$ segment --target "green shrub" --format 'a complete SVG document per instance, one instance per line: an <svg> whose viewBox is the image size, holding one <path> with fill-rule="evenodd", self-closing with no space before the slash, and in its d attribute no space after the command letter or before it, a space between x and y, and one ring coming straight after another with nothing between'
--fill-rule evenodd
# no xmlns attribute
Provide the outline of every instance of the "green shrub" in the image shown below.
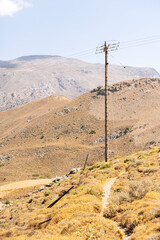
<svg viewBox="0 0 160 240"><path fill-rule="evenodd" d="M124 162L125 163L129 162L129 159L125 159Z"/></svg>
<svg viewBox="0 0 160 240"><path fill-rule="evenodd" d="M130 129L128 127L124 130L124 134L127 134L128 133Z"/></svg>
<svg viewBox="0 0 160 240"><path fill-rule="evenodd" d="M46 192L44 193L45 197L46 197L50 195L50 192Z"/></svg>
<svg viewBox="0 0 160 240"><path fill-rule="evenodd" d="M39 177L39 174L33 174L32 177Z"/></svg>
<svg viewBox="0 0 160 240"><path fill-rule="evenodd" d="M93 165L88 167L88 170L92 170L96 168L99 168L100 167L102 163L98 163L100 162L97 163Z"/></svg>
<svg viewBox="0 0 160 240"><path fill-rule="evenodd" d="M10 204L10 201L8 200L6 200L5 204L8 205Z"/></svg>
<svg viewBox="0 0 160 240"><path fill-rule="evenodd" d="M92 130L88 133L91 134L96 134L96 131L94 130Z"/></svg>
<svg viewBox="0 0 160 240"><path fill-rule="evenodd" d="M111 166L112 165L107 163L103 165L99 168L101 169L110 168Z"/></svg>

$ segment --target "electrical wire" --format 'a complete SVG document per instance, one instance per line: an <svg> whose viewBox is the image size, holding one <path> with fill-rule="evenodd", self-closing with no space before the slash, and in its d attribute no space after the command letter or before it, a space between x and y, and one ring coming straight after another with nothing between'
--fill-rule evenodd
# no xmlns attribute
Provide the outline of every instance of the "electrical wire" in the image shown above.
<svg viewBox="0 0 160 240"><path fill-rule="evenodd" d="M121 43L120 48L119 46L119 50L129 48L143 46L154 43L159 42L160 42L160 36L159 38L151 39L146 40L137 42L137 41L131 43L125 44Z"/></svg>
<svg viewBox="0 0 160 240"><path fill-rule="evenodd" d="M126 66L125 66L116 58L111 54L109 54L112 58L116 60L117 63L120 63L118 64L124 68L126 68Z"/></svg>
<svg viewBox="0 0 160 240"><path fill-rule="evenodd" d="M128 41L124 41L120 43L122 44L126 45L124 44L130 44L137 43L150 40L159 39L160 37L160 35L156 35L158 36L151 36L143 38L132 40Z"/></svg>
<svg viewBox="0 0 160 240"><path fill-rule="evenodd" d="M121 42L119 47L118 50L123 50L129 48L145 46L145 45L152 44L156 42L160 42L160 35L156 35L158 36L153 36L142 38L137 39L128 41ZM64 57L57 58L56 64L65 62L67 58L74 58L82 59L95 55L95 49L97 48L92 48L68 55ZM47 60L45 63L46 68L47 66L52 65L53 67L53 63L52 59ZM117 62L124 68L126 67L109 52L109 54L112 58L116 59ZM31 70L36 68L36 66L32 66L32 68ZM114 40L115 41L111 40L113 41L107 41L110 42L117 42ZM102 45L102 42L101 43ZM103 48L102 49L103 51Z"/></svg>

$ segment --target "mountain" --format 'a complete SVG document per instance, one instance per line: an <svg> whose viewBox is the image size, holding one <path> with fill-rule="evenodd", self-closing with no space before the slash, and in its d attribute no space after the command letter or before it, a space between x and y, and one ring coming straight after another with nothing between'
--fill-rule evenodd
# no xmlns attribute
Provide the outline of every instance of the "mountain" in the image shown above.
<svg viewBox="0 0 160 240"><path fill-rule="evenodd" d="M93 164L97 159L101 162L104 158L104 89L99 87L72 100L62 96L51 96L8 111L4 111L0 113L0 178L1 185L8 181L30 179L36 175L40 178L45 178L49 176L63 175L73 167L81 167L84 163L87 154L89 154L88 164ZM160 123L159 119L160 113L160 79L140 79L138 80L125 81L113 84L109 86L109 152L110 158L119 155L124 156L160 144Z"/></svg>
<svg viewBox="0 0 160 240"><path fill-rule="evenodd" d="M66 58L58 56L38 55L34 55L32 56L24 56L11 61L0 61L0 111L6 110L20 106L35 100L43 98L54 94L63 95L72 99L100 85L104 85L104 64L93 64L74 59ZM120 66L110 65L109 70L109 82L112 83L131 79L144 78L156 78L160 77L159 73L154 68L142 68L128 67L124 68Z"/></svg>

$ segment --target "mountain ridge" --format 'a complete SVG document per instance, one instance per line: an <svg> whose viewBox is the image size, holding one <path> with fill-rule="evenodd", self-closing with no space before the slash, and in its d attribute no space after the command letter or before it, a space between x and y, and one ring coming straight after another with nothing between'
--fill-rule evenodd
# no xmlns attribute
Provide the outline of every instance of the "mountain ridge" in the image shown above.
<svg viewBox="0 0 160 240"><path fill-rule="evenodd" d="M9 61L0 61L0 111L2 111L20 106L35 100L43 98L54 94L63 95L72 99L82 94L91 90L96 87L104 84L104 64L96 64L88 63L75 59L64 58L59 56L39 55L32 55L30 56L25 56ZM155 78L160 77L159 73L155 69L149 68L140 68L128 67L124 68L116 65L110 65L109 70L109 82L112 83L124 80L135 79L145 77Z"/></svg>

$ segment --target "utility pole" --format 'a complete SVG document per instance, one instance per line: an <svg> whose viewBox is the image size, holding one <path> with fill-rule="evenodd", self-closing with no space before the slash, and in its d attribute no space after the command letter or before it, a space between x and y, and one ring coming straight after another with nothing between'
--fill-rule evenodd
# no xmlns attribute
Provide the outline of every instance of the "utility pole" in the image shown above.
<svg viewBox="0 0 160 240"><path fill-rule="evenodd" d="M106 41L104 45L105 59L105 161L106 163L109 159L109 151L108 136L108 46L106 45Z"/></svg>
<svg viewBox="0 0 160 240"><path fill-rule="evenodd" d="M108 59L108 53L109 51L113 51L117 50L119 46L119 41L118 43L106 44L106 40L104 44L105 45L96 48L96 54L98 54L104 52L105 52L105 162L108 162L109 160L109 142L108 135L109 131L108 116L108 64L109 66Z"/></svg>

